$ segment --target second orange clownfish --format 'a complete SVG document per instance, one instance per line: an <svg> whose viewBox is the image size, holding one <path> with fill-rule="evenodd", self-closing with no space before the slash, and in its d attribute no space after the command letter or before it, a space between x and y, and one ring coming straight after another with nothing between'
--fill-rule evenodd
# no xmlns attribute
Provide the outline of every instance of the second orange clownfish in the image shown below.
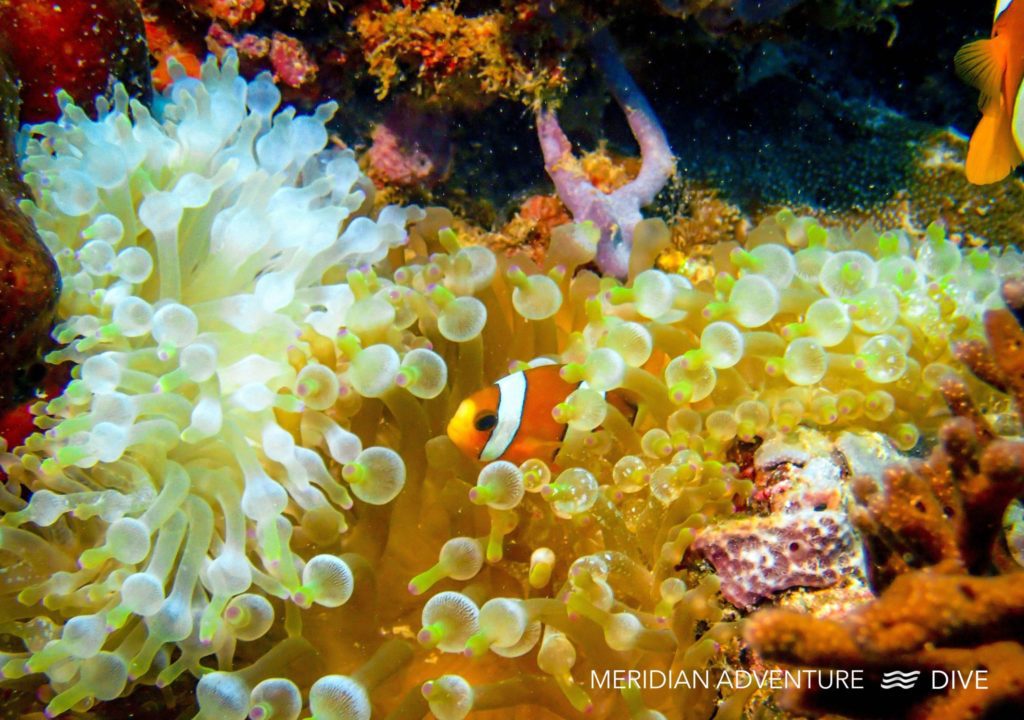
<svg viewBox="0 0 1024 720"><path fill-rule="evenodd" d="M473 459L485 462L504 460L519 464L532 457L550 462L560 448L568 426L555 420L551 412L581 385L562 379L559 365L549 364L534 367L508 375L462 401L447 427L447 435L462 452ZM634 416L636 408L616 391L606 394L607 401L625 414Z"/></svg>
<svg viewBox="0 0 1024 720"><path fill-rule="evenodd" d="M987 184L1001 181L1021 162L1024 145L1024 105L1021 101L1021 83L1024 76L1024 0L997 0L996 4L991 38L968 43L958 51L955 57L955 66L960 77L980 91L979 106L983 114L970 140L966 164L966 174L969 181L976 184Z"/></svg>

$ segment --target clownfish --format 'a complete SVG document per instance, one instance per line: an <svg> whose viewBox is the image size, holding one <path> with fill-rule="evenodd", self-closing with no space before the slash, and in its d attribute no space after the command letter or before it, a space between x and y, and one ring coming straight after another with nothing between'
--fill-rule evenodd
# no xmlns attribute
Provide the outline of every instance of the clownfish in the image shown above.
<svg viewBox="0 0 1024 720"><path fill-rule="evenodd" d="M463 453L473 459L485 462L504 460L519 464L531 458L553 461L564 439L568 426L555 420L551 412L582 384L572 383L562 378L559 365L549 364L534 367L508 375L462 401L447 427L447 435ZM605 395L607 401L628 416L635 416L636 408L616 390Z"/></svg>
<svg viewBox="0 0 1024 720"><path fill-rule="evenodd" d="M996 4L991 38L973 41L963 46L954 58L957 73L966 82L980 91L979 108L983 114L970 140L966 163L966 177L973 184L988 184L1003 180L1021 161L1024 136L1024 112L1020 98L1020 88L1024 72L1024 0L997 0Z"/></svg>

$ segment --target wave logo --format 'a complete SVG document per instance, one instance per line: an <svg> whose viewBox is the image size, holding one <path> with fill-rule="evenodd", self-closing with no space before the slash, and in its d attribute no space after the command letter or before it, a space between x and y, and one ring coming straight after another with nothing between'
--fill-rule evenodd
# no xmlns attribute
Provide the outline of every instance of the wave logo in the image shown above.
<svg viewBox="0 0 1024 720"><path fill-rule="evenodd" d="M913 689L920 675L920 671L910 671L902 672L897 670L883 673L880 685L882 689L886 689L899 688L905 690Z"/></svg>

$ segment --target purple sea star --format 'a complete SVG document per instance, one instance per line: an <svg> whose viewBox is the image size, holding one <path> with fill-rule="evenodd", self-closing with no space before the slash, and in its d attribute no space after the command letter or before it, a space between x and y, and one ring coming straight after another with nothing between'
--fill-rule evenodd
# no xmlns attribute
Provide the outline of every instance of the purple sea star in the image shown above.
<svg viewBox="0 0 1024 720"><path fill-rule="evenodd" d="M553 110L540 110L537 117L537 130L546 169L554 184L559 197L572 214L576 222L593 221L601 232L596 259L597 266L605 273L624 278L627 274L634 227L643 219L641 208L650 203L675 171L675 159L665 134L646 98L621 61L609 33L605 30L596 34L591 42L595 60L603 72L612 94L622 109L641 152L641 167L636 179L610 193L599 191L573 163L572 145L561 128Z"/></svg>

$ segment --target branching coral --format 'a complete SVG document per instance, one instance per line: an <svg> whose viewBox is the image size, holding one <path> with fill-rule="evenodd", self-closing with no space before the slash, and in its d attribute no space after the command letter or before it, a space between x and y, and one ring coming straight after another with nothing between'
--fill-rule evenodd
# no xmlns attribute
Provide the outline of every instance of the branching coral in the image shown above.
<svg viewBox="0 0 1024 720"><path fill-rule="evenodd" d="M964 382L950 375L942 388L955 417L941 429L940 444L926 461L889 469L881 483L863 477L853 486L862 508L855 518L868 539L877 571L874 583L881 591L876 600L833 618L815 618L781 610L766 611L753 617L747 628L747 640L769 660L800 665L866 669L876 676L887 670L988 672L986 693L973 686L939 686L898 698L886 694L887 702L899 701L901 717L948 719L994 717L1024 708L1024 676L1021 672L1024 602L1019 565L1012 559L999 530L1007 506L1024 488L1024 442L1001 439L971 400ZM1013 395L1019 413L1024 406L1020 319L1024 314L1024 284L1011 280L1002 287L1009 309L989 310L985 319L990 348L974 343L961 346L957 352L981 379ZM850 707L850 697L811 689L783 697L788 706L817 709L842 708L843 713L878 714L867 704Z"/></svg>

